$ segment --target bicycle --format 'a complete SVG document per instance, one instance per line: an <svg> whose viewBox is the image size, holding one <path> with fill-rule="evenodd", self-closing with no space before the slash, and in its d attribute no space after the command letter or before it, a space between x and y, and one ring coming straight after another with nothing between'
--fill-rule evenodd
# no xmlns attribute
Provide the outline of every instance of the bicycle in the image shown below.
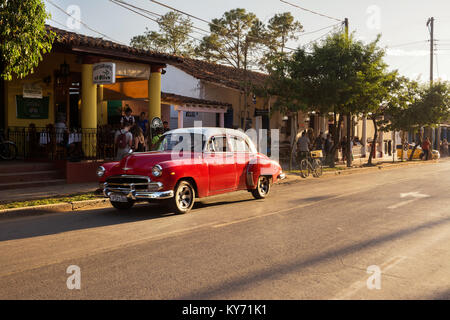
<svg viewBox="0 0 450 320"><path fill-rule="evenodd" d="M18 149L15 143L11 141L7 141L5 140L2 132L0 132L0 158L4 160L12 160L16 159L18 153Z"/></svg>
<svg viewBox="0 0 450 320"><path fill-rule="evenodd" d="M323 168L322 163L320 159L322 157L322 153L321 149L316 151L312 151L307 153L307 157L302 159L300 162L300 174L302 178L306 178L312 173L313 177L318 178L323 175Z"/></svg>

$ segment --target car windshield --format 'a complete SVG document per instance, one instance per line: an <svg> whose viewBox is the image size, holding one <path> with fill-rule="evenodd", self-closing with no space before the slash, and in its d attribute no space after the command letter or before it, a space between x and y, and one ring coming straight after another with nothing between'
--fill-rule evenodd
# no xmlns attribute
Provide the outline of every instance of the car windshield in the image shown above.
<svg viewBox="0 0 450 320"><path fill-rule="evenodd" d="M164 138L159 147L158 151L169 151L176 150L180 151L185 150L193 151L202 152L204 148L206 139L203 134L185 132L183 133L170 133L164 136Z"/></svg>

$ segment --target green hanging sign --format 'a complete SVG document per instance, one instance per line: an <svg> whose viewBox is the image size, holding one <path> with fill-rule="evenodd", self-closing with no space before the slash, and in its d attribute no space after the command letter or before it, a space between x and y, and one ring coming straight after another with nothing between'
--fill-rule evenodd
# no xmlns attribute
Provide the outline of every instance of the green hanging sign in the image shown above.
<svg viewBox="0 0 450 320"><path fill-rule="evenodd" d="M25 98L22 96L16 95L16 115L17 119L49 119L49 96L41 98L43 99Z"/></svg>

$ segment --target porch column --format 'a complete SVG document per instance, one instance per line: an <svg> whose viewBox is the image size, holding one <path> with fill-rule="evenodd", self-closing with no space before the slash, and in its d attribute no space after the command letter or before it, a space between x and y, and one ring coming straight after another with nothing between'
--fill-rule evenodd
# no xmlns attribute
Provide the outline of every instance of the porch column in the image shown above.
<svg viewBox="0 0 450 320"><path fill-rule="evenodd" d="M183 128L183 111L179 110L178 113L178 128Z"/></svg>
<svg viewBox="0 0 450 320"><path fill-rule="evenodd" d="M151 71L150 78L148 83L149 105L148 113L149 117L149 122L151 122L153 118L157 117L161 118L161 76L162 66L151 66Z"/></svg>
<svg viewBox="0 0 450 320"><path fill-rule="evenodd" d="M107 123L107 102L102 100L104 100L103 89L103 85L98 85L97 88L97 120L99 125L106 125Z"/></svg>
<svg viewBox="0 0 450 320"><path fill-rule="evenodd" d="M93 65L91 64L83 63L81 68L82 70L81 111L81 126L83 130L82 143L83 151L87 157L95 157L96 152L96 140L97 118L97 88L93 81Z"/></svg>
<svg viewBox="0 0 450 320"><path fill-rule="evenodd" d="M219 123L221 128L224 128L225 127L224 120L224 113L220 113L219 116Z"/></svg>
<svg viewBox="0 0 450 320"><path fill-rule="evenodd" d="M362 134L362 146L361 153L363 157L366 157L367 149L366 150L367 140L367 117L365 116L363 117Z"/></svg>

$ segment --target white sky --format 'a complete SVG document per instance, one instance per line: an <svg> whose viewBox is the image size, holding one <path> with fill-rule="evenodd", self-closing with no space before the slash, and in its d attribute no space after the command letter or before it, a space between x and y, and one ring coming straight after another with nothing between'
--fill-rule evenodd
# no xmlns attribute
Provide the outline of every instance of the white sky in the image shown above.
<svg viewBox="0 0 450 320"><path fill-rule="evenodd" d="M323 14L340 19L349 18L350 31L355 31L356 38L366 41L371 41L380 33L382 46L390 46L386 60L392 69L398 69L401 74L424 81L429 79L430 57L429 31L426 26L428 18L435 17L435 25L436 53L434 71L434 79L440 78L447 80L450 75L450 1L446 0L339 0L285 0L292 3ZM309 32L338 23L337 21L306 12L277 0L158 0L158 1L207 20L221 17L224 12L236 8L243 8L256 14L265 23L276 13L290 11L296 19L303 24L305 32ZM159 30L156 23L120 7L107 0L50 0L66 10L72 5L79 6L81 14L81 20L90 27L128 45L133 36L144 32L146 27L152 30ZM52 14L52 20L47 23L62 28L61 24L67 26L68 17L45 0L48 11ZM169 10L148 0L123 0L159 14L164 14ZM289 47L296 47L318 38L330 29L303 36L295 43L289 43ZM94 36L100 36L81 25L81 29L73 31ZM197 27L208 29L207 23L196 20L192 20ZM201 35L194 32L192 35L200 39ZM403 45L412 42L418 43Z"/></svg>

